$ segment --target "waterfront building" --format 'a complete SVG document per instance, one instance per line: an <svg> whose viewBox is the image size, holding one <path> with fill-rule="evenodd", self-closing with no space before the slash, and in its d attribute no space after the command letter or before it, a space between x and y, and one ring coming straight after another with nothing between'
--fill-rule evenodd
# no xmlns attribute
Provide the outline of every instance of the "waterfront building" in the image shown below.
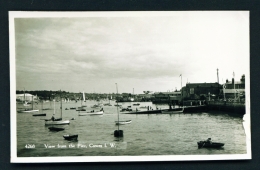
<svg viewBox="0 0 260 170"><path fill-rule="evenodd" d="M223 94L223 98L229 101L235 100L239 100L245 98L245 75L242 75L240 80L239 81L235 81L235 80L233 77L231 81L230 81L227 79L225 84L222 85L221 93Z"/></svg>
<svg viewBox="0 0 260 170"><path fill-rule="evenodd" d="M142 101L150 101L154 99L154 94L150 93L145 93L143 94L138 94L138 96L141 100Z"/></svg>
<svg viewBox="0 0 260 170"><path fill-rule="evenodd" d="M28 101L26 102L31 101L32 101L33 98L34 101L38 100L38 98L36 94L34 97L34 95L27 93L23 94L16 94L16 101L22 101L20 102Z"/></svg>
<svg viewBox="0 0 260 170"><path fill-rule="evenodd" d="M173 92L155 92L154 95L153 103L167 103L176 104L180 103L181 99L182 101L181 95L181 91L175 91Z"/></svg>
<svg viewBox="0 0 260 170"><path fill-rule="evenodd" d="M121 97L119 101L122 102L127 102L132 100L130 99L134 96L130 93L123 93L122 92Z"/></svg>
<svg viewBox="0 0 260 170"><path fill-rule="evenodd" d="M206 100L208 97L213 99L220 95L220 89L221 85L220 84L216 82L217 83L187 83L182 89L183 97L184 99L195 100Z"/></svg>

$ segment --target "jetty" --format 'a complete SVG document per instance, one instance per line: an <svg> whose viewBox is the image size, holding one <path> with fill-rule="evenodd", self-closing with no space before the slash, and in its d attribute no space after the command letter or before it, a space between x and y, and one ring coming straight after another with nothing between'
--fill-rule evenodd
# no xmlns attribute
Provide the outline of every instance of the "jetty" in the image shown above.
<svg viewBox="0 0 260 170"><path fill-rule="evenodd" d="M182 110L182 107L178 108L166 109L158 110L154 110L140 111L124 112L122 113L127 114L160 114L165 111L178 111ZM184 106L184 113L189 112L196 112L203 111L207 109L207 106L205 105L200 105L198 106Z"/></svg>
<svg viewBox="0 0 260 170"><path fill-rule="evenodd" d="M156 114L161 113L161 110L149 110L145 111L137 111L127 112L123 112L123 114Z"/></svg>
<svg viewBox="0 0 260 170"><path fill-rule="evenodd" d="M205 105L189 106L184 106L184 110L183 113L191 113L207 111L222 111L239 114L240 115L244 115L245 113L245 104L240 103L236 103L218 102L209 102L209 103ZM123 114L160 114L164 113L168 111L178 111L182 109L181 107L179 108L165 109L159 110L155 110L139 111L123 112Z"/></svg>

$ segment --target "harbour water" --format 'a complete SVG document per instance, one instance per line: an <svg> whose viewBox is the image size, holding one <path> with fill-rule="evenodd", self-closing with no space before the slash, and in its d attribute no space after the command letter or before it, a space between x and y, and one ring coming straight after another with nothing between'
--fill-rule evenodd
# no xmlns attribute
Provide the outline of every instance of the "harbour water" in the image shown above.
<svg viewBox="0 0 260 170"><path fill-rule="evenodd" d="M45 126L45 121L40 119L51 118L54 112L53 103L48 102L44 103L43 108L52 108L51 110L43 110L47 117L35 117L31 115L34 113L17 113L17 157L24 157L78 156L116 156L127 155L131 156L152 155L194 155L217 154L246 154L246 137L242 123L243 121L242 116L236 116L221 112L209 113L205 112L193 113L159 114L124 114L119 112L119 116L120 120L132 120L131 124L123 125L119 127L124 133L124 137L119 139L114 137L113 132L118 128L115 122L118 118L117 109L113 100L111 104L114 106L103 106L104 110L103 116L78 116L77 110L65 110L65 108L77 107L81 106L81 102L76 102L72 101L67 103L62 103L63 120L70 120L70 125L61 125L58 127L64 127L65 131L53 132L49 131L48 126ZM220 142L225 143L224 147L219 149L212 149L204 148L198 149L197 142L205 139L211 138L213 142ZM142 102L140 106L133 106L133 103L122 103L124 108L130 106L134 109L144 106L151 106L154 110L157 106L159 109L168 108L168 105L154 105L150 102ZM79 134L78 141L68 141L63 138L63 134ZM60 117L60 103L56 101L55 106L56 117ZM95 101L86 101L87 111L93 110L90 106L98 103ZM41 104L37 104L34 108L41 109ZM22 104L16 104L18 109L23 107ZM103 103L108 103L108 101L103 101ZM75 120L70 119L75 118Z"/></svg>

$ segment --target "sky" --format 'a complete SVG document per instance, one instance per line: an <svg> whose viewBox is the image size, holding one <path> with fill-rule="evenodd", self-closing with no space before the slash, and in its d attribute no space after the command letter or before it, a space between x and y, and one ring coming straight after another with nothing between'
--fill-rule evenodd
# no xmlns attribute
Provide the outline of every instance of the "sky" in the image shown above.
<svg viewBox="0 0 260 170"><path fill-rule="evenodd" d="M145 91L162 92L178 90L187 83L212 83L217 82L217 69L219 69L219 83L224 83L226 79L232 80L233 72L237 81L241 78L242 74L246 74L246 79L249 75L249 11L244 11L189 11L184 12L123 12L91 13L85 12L78 15L71 15L71 13L63 13L59 15L48 13L29 13L25 17L21 14L14 18L14 33L16 86L16 90L62 90L71 92L102 93L116 93L116 82L120 93L128 93L141 94Z"/></svg>

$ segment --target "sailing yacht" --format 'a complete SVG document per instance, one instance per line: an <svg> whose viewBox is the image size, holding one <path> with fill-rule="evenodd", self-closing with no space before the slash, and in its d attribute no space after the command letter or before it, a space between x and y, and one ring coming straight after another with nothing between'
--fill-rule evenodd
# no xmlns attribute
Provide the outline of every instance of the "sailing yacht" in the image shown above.
<svg viewBox="0 0 260 170"><path fill-rule="evenodd" d="M51 119L45 119L45 125L61 125L70 124L70 121L68 120L62 120L62 99L60 99L60 106L61 114L61 118L57 119L54 118L54 115ZM55 100L54 102L54 114L55 116Z"/></svg>
<svg viewBox="0 0 260 170"><path fill-rule="evenodd" d="M85 94L83 90L83 102L86 102L85 98ZM83 108L84 107L87 106L85 104L81 104Z"/></svg>
<svg viewBox="0 0 260 170"><path fill-rule="evenodd" d="M41 103L42 105L41 109L41 113L36 113L32 115L34 116L46 116L46 113L43 113L43 100Z"/></svg>
<svg viewBox="0 0 260 170"><path fill-rule="evenodd" d="M40 110L36 109L33 109L33 102L34 104L33 99L33 94L32 96L32 108L31 109L27 109L19 111L17 112L20 113L26 113L37 112Z"/></svg>
<svg viewBox="0 0 260 170"><path fill-rule="evenodd" d="M131 120L124 121L120 121L119 117L118 106L118 99L117 102L117 112L118 118L117 116L118 120L116 121L115 122L118 127L118 129L114 131L114 137L123 137L123 130L121 130L119 129L119 125L121 125L131 123ZM118 96L118 91L117 82L116 85L117 94Z"/></svg>

